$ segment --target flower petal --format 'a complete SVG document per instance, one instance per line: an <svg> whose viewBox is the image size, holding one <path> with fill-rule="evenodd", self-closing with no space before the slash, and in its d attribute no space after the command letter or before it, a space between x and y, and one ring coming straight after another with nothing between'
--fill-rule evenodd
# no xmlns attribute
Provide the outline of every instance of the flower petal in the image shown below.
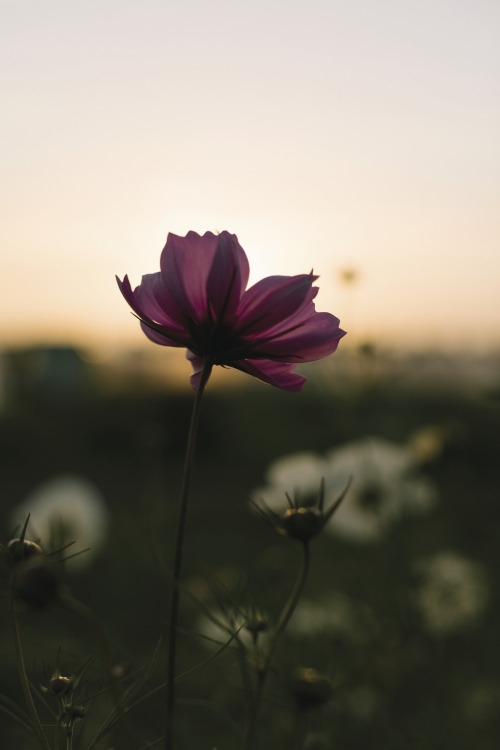
<svg viewBox="0 0 500 750"><path fill-rule="evenodd" d="M186 236L182 237L169 233L166 244L162 252L160 264L163 281L166 291L184 315L193 321L199 323L207 319L208 315L207 302L207 283L218 245L218 237L214 233L208 232L201 236L191 230Z"/></svg>
<svg viewBox="0 0 500 750"><path fill-rule="evenodd" d="M132 291L128 277L124 277L123 281L116 277L118 285L124 297L136 315L140 320L142 329L149 339L158 344L180 347L186 346L189 342L189 333L169 318L166 314L158 305L153 294L153 286L155 279L160 274L151 274L142 277L141 285Z"/></svg>
<svg viewBox="0 0 500 750"><path fill-rule="evenodd" d="M284 331L280 332L279 327L269 334L269 340L260 342L256 340L250 356L287 362L297 362L314 361L327 356L336 351L339 342L346 332L339 328L339 320L334 316L328 313L315 313L309 319L295 326L288 330L283 327ZM248 342L249 349L252 343Z"/></svg>
<svg viewBox="0 0 500 750"><path fill-rule="evenodd" d="M304 274L290 277L284 276L273 276L267 277L258 282L245 292L237 312L239 330L251 335L263 332L273 327L291 316L296 314L313 300L319 290L311 285L319 277L309 274Z"/></svg>
<svg viewBox="0 0 500 750"><path fill-rule="evenodd" d="M177 328L182 331L184 329L182 315L175 304L164 292L161 274L159 273L148 274L143 276L139 287L137 287L134 293L138 304L141 308L146 317L162 325Z"/></svg>
<svg viewBox="0 0 500 750"><path fill-rule="evenodd" d="M176 341L168 337L168 335L161 332L152 328L146 323L142 320L140 323L142 330L149 339L153 342L157 344L165 346L180 347L184 347L188 344L185 340L184 342L178 340Z"/></svg>
<svg viewBox="0 0 500 750"><path fill-rule="evenodd" d="M230 317L235 313L248 281L249 273L249 265L245 252L239 244L236 236L224 231L218 237L218 244L217 249L208 278L206 288L208 303L211 309L212 315L215 320L221 321Z"/></svg>
<svg viewBox="0 0 500 750"><path fill-rule="evenodd" d="M150 292L161 312L161 318L157 321L161 323L164 319L166 325L169 324L187 330L189 323L189 319L179 307L166 288L161 272L155 274L151 274L152 278L151 283Z"/></svg>
<svg viewBox="0 0 500 750"><path fill-rule="evenodd" d="M194 390L198 390L200 385L203 368L203 359L188 349L186 352L186 358L191 362L193 369L190 379L191 384ZM207 380L208 382L209 375L207 375Z"/></svg>
<svg viewBox="0 0 500 750"><path fill-rule="evenodd" d="M144 311L137 301L136 297L137 289L134 292L131 287L130 282L127 275L125 275L124 280L120 280L118 276L115 277L120 290L123 296L129 305L139 317L147 317Z"/></svg>
<svg viewBox="0 0 500 750"><path fill-rule="evenodd" d="M247 373L268 384L293 392L300 391L307 378L292 372L294 365L268 360L250 360L246 359L236 361L231 363L231 367Z"/></svg>

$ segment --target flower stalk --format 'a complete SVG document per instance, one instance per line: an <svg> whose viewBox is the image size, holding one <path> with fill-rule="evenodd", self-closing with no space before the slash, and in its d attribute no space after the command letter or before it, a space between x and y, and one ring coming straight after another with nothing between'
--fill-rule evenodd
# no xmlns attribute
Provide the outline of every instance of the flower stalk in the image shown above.
<svg viewBox="0 0 500 750"><path fill-rule="evenodd" d="M175 691L176 671L177 640L179 613L180 590L179 586L181 577L184 541L188 504L189 487L194 459L203 392L213 367L208 357L203 360L201 377L194 401L187 443L179 502L179 511L174 549L173 576L170 604L170 618L167 635L167 673L166 678L167 694L165 750L174 750L174 720L176 697Z"/></svg>
<svg viewBox="0 0 500 750"><path fill-rule="evenodd" d="M120 744L127 750L131 748L131 728L127 718L122 695L117 683L117 679L113 672L113 658L110 643L106 632L99 618L93 610L87 605L75 598L66 588L62 587L59 593L59 602L70 611L84 619L94 630L101 652L101 658L107 677L111 680L110 685L112 698L119 717L118 729Z"/></svg>
<svg viewBox="0 0 500 750"><path fill-rule="evenodd" d="M13 583L11 594L11 617L17 665L22 688L25 698L29 714L33 724L36 733L44 750L51 750L49 743L43 729L33 698L29 684L29 680L26 672L20 634L17 616L15 610L15 605L14 582Z"/></svg>
<svg viewBox="0 0 500 750"><path fill-rule="evenodd" d="M257 721L265 685L278 640L284 631L298 603L308 576L310 565L310 549L308 539L302 541L302 557L300 570L293 589L274 630L263 665L258 671L258 684L245 732L243 744L243 750L252 750L255 746L255 738L257 727Z"/></svg>

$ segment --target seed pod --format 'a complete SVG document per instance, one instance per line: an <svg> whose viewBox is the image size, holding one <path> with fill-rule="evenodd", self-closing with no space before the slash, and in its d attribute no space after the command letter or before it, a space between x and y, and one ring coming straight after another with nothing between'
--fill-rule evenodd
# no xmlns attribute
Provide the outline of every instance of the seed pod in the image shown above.
<svg viewBox="0 0 500 750"><path fill-rule="evenodd" d="M306 541L318 534L321 530L324 524L324 519L323 514L317 507L300 507L296 508L288 508L281 517L280 522L280 527L283 533L291 538Z"/></svg>
<svg viewBox="0 0 500 750"><path fill-rule="evenodd" d="M54 695L61 697L70 693L73 688L73 679L60 675L56 675L50 679L50 688Z"/></svg>

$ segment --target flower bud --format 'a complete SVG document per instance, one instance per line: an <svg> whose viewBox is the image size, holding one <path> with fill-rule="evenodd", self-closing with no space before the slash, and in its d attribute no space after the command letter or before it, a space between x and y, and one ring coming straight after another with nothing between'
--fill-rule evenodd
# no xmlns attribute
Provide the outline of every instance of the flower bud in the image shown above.
<svg viewBox="0 0 500 750"><path fill-rule="evenodd" d="M280 528L282 533L292 538L305 542L320 532L324 524L324 517L322 511L315 507L294 507L286 510L281 517L280 522Z"/></svg>
<svg viewBox="0 0 500 750"><path fill-rule="evenodd" d="M57 696L57 697L61 697L70 693L73 688L73 679L60 675L56 675L50 679L50 688L53 694Z"/></svg>
<svg viewBox="0 0 500 750"><path fill-rule="evenodd" d="M253 634L264 632L268 629L269 625L269 620L265 613L258 610L252 610L246 615L245 629Z"/></svg>
<svg viewBox="0 0 500 750"><path fill-rule="evenodd" d="M40 546L34 542L25 539L15 538L8 542L6 549L10 558L15 562L37 555L42 554L42 550Z"/></svg>

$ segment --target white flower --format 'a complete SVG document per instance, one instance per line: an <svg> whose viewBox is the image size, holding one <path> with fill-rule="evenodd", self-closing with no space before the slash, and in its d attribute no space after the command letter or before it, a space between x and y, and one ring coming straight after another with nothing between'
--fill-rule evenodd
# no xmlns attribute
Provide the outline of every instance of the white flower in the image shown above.
<svg viewBox="0 0 500 750"><path fill-rule="evenodd" d="M76 542L65 552L68 556L82 550L89 548L86 552L71 559L67 563L74 569L81 569L87 565L102 546L106 538L109 522L108 510L98 489L89 481L80 477L71 475L59 475L40 485L13 512L11 518L13 525L22 526L29 514L28 536L39 538L44 551L51 551L71 542Z"/></svg>
<svg viewBox="0 0 500 750"><path fill-rule="evenodd" d="M431 482L418 471L418 460L411 446L394 444L380 438L366 438L337 448L322 456L309 452L293 454L273 462L266 472L267 485L252 492L252 499L256 504L263 503L276 512L287 507L286 493L305 504L312 504L318 497L321 479L325 479L325 508L332 506L351 480L351 484L345 498L325 528L331 533L359 542L373 541L382 538L387 528L405 514L425 512L432 508L436 500L436 491Z"/></svg>
<svg viewBox="0 0 500 750"><path fill-rule="evenodd" d="M333 450L327 456L329 471L327 481L327 503L337 496L352 476L352 484L345 499L326 528L332 534L346 537L361 542L376 540L382 538L389 527L405 514L417 514L429 511L436 502L437 493L432 483L418 471L414 453L408 446L395 444L380 438L368 437Z"/></svg>
<svg viewBox="0 0 500 750"><path fill-rule="evenodd" d="M310 638L340 636L351 642L363 642L370 638L375 626L373 613L366 605L355 601L337 591L330 591L317 600L307 599L301 599L298 604L287 627L287 631L291 636Z"/></svg>
<svg viewBox="0 0 500 750"><path fill-rule="evenodd" d="M421 580L413 601L420 612L425 628L436 634L442 634L474 625L487 606L489 595L485 571L480 564L469 560L451 551L442 551L431 557L420 561L414 567Z"/></svg>

